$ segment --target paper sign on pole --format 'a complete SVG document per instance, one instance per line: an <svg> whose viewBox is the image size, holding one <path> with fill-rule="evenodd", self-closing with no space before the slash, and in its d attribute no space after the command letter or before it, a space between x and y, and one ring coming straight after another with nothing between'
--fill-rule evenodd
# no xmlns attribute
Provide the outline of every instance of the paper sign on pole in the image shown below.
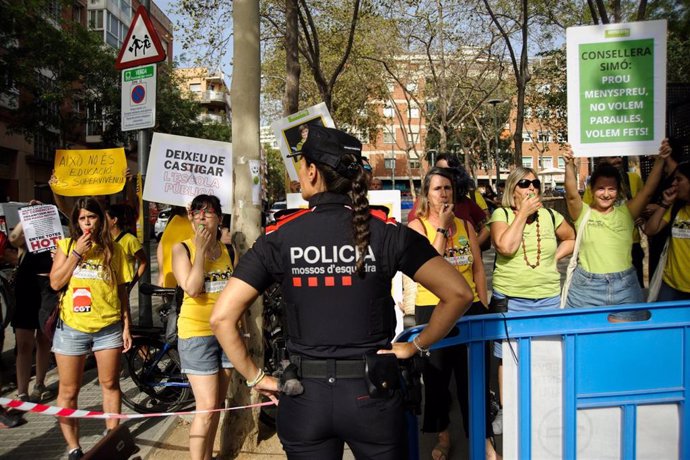
<svg viewBox="0 0 690 460"><path fill-rule="evenodd" d="M178 206L188 206L195 196L202 194L216 195L220 200L223 212L229 214L231 209L233 185L232 162L232 143L158 133L154 133L152 140L143 197L146 201L162 203Z"/></svg>
<svg viewBox="0 0 690 460"><path fill-rule="evenodd" d="M157 80L156 63L121 71L121 131L127 131L151 128L155 126L156 118L156 102Z"/></svg>
<svg viewBox="0 0 690 460"><path fill-rule="evenodd" d="M58 240L64 238L63 229L61 225L57 207L53 205L37 205L24 207L18 211L22 225L26 243L26 246L30 252L37 253L47 251L56 248Z"/></svg>
<svg viewBox="0 0 690 460"><path fill-rule="evenodd" d="M569 141L576 156L648 155L656 153L665 133L666 77L666 20L650 21L567 28L568 127Z"/></svg>
<svg viewBox="0 0 690 460"><path fill-rule="evenodd" d="M56 194L66 196L107 195L120 192L125 186L127 165L123 147L114 149L74 150L57 150L56 155L53 175L50 181L50 186Z"/></svg>
<svg viewBox="0 0 690 460"><path fill-rule="evenodd" d="M298 180L297 174L298 160L290 158L286 156L297 151L306 139L308 125L317 125L334 128L335 125L327 108L324 102L295 113L280 119L273 122L272 127L288 174L291 180L295 181Z"/></svg>

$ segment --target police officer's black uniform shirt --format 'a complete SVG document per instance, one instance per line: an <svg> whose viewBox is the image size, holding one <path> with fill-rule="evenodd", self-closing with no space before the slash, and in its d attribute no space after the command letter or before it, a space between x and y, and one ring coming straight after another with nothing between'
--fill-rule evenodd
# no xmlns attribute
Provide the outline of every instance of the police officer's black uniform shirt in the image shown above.
<svg viewBox="0 0 690 460"><path fill-rule="evenodd" d="M267 231L241 259L233 275L249 284L262 293L274 281L281 282L284 302L289 352L313 359L334 358L338 359L361 358L364 353L387 347L394 336L396 320L394 303L391 294L391 280L398 270L412 277L423 264L439 255L425 238L404 226L372 214L370 221L370 243L365 260L366 276L360 277L355 270L356 257L352 236L352 211L349 196L325 192L314 195L309 202L309 209L294 212L279 219L278 223Z"/></svg>

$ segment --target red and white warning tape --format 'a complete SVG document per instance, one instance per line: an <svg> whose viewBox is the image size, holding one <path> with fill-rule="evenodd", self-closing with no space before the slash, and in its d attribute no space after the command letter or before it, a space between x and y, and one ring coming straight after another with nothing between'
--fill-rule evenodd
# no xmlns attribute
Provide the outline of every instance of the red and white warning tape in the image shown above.
<svg viewBox="0 0 690 460"><path fill-rule="evenodd" d="M22 411L62 417L75 418L108 419L134 419L183 415L187 415L247 409L273 405L274 403L270 401L249 405L209 410L171 412L144 414L121 414L63 408L55 406L51 406L0 397L0 405Z"/></svg>

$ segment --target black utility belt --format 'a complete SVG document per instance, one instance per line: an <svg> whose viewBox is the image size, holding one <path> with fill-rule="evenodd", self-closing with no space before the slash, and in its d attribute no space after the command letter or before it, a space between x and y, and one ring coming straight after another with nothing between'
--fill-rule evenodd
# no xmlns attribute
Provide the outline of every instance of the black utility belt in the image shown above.
<svg viewBox="0 0 690 460"><path fill-rule="evenodd" d="M331 378L364 378L365 366L364 360L341 360L335 359L315 360L298 357L292 357L291 362L297 366L299 378L320 378L324 379Z"/></svg>
<svg viewBox="0 0 690 460"><path fill-rule="evenodd" d="M323 360L315 360L292 356L290 361L297 366L299 378L328 379L329 383L333 383L338 379L348 379L363 378L366 384L369 396L373 398L383 398L392 396L394 391L401 388L401 376L399 363L395 354L377 354L373 353L364 355L362 359L348 360L329 359Z"/></svg>

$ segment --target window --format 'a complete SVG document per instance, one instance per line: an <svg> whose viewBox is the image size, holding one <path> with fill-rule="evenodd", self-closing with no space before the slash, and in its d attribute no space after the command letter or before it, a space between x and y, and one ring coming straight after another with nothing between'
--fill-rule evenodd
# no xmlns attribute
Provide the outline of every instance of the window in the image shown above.
<svg viewBox="0 0 690 460"><path fill-rule="evenodd" d="M383 131L384 136L383 137L383 143L386 144L395 144L395 127L391 126L387 127L385 127Z"/></svg>
<svg viewBox="0 0 690 460"><path fill-rule="evenodd" d="M202 91L201 87L201 83L190 83L189 87L189 91L197 93L199 93Z"/></svg>
<svg viewBox="0 0 690 460"><path fill-rule="evenodd" d="M558 168L565 168L565 159L562 157L558 157Z"/></svg>
<svg viewBox="0 0 690 460"><path fill-rule="evenodd" d="M533 142L530 131L523 131L522 134L522 141L525 142Z"/></svg>
<svg viewBox="0 0 690 460"><path fill-rule="evenodd" d="M556 138L558 143L563 143L567 142L567 133L565 132L557 132L556 134Z"/></svg>
<svg viewBox="0 0 690 460"><path fill-rule="evenodd" d="M72 12L72 20L76 23L77 23L81 24L83 9L81 6L75 4L73 7Z"/></svg>
<svg viewBox="0 0 690 460"><path fill-rule="evenodd" d="M527 119L532 118L533 114L533 110L532 107L527 107L525 108L524 117Z"/></svg>
<svg viewBox="0 0 690 460"><path fill-rule="evenodd" d="M537 136L538 143L539 142L546 143L551 142L551 133L548 131L538 131Z"/></svg>
<svg viewBox="0 0 690 460"><path fill-rule="evenodd" d="M414 106L410 106L408 109L408 118L411 119L416 119L420 118L420 113L419 108Z"/></svg>
<svg viewBox="0 0 690 460"><path fill-rule="evenodd" d="M541 169L552 169L553 167L553 158L551 157L542 157L540 161L540 165Z"/></svg>
<svg viewBox="0 0 690 460"><path fill-rule="evenodd" d="M34 136L33 141L33 152L36 159L48 161L53 161L55 157L55 151L58 145L57 136L50 136L38 131Z"/></svg>
<svg viewBox="0 0 690 460"><path fill-rule="evenodd" d="M419 169L420 167L420 160L418 159L414 159L410 158L409 161L409 165L410 169Z"/></svg>
<svg viewBox="0 0 690 460"><path fill-rule="evenodd" d="M418 86L416 82L408 82L405 86L406 90L409 92L413 93L417 91Z"/></svg>
<svg viewBox="0 0 690 460"><path fill-rule="evenodd" d="M417 144L419 141L419 135L420 129L419 125L413 125L407 127L407 140L409 144Z"/></svg>
<svg viewBox="0 0 690 460"><path fill-rule="evenodd" d="M45 4L45 11L46 17L57 25L60 21L61 17L61 2L58 0L48 0Z"/></svg>
<svg viewBox="0 0 690 460"><path fill-rule="evenodd" d="M395 110L393 106L390 102L387 102L383 110L383 116L387 118L393 118L395 115Z"/></svg>
<svg viewBox="0 0 690 460"><path fill-rule="evenodd" d="M103 30L103 10L89 10L88 12L89 28L93 30Z"/></svg>
<svg viewBox="0 0 690 460"><path fill-rule="evenodd" d="M528 168L532 168L533 166L533 157L529 156L530 157L524 156L522 158L522 166Z"/></svg>

